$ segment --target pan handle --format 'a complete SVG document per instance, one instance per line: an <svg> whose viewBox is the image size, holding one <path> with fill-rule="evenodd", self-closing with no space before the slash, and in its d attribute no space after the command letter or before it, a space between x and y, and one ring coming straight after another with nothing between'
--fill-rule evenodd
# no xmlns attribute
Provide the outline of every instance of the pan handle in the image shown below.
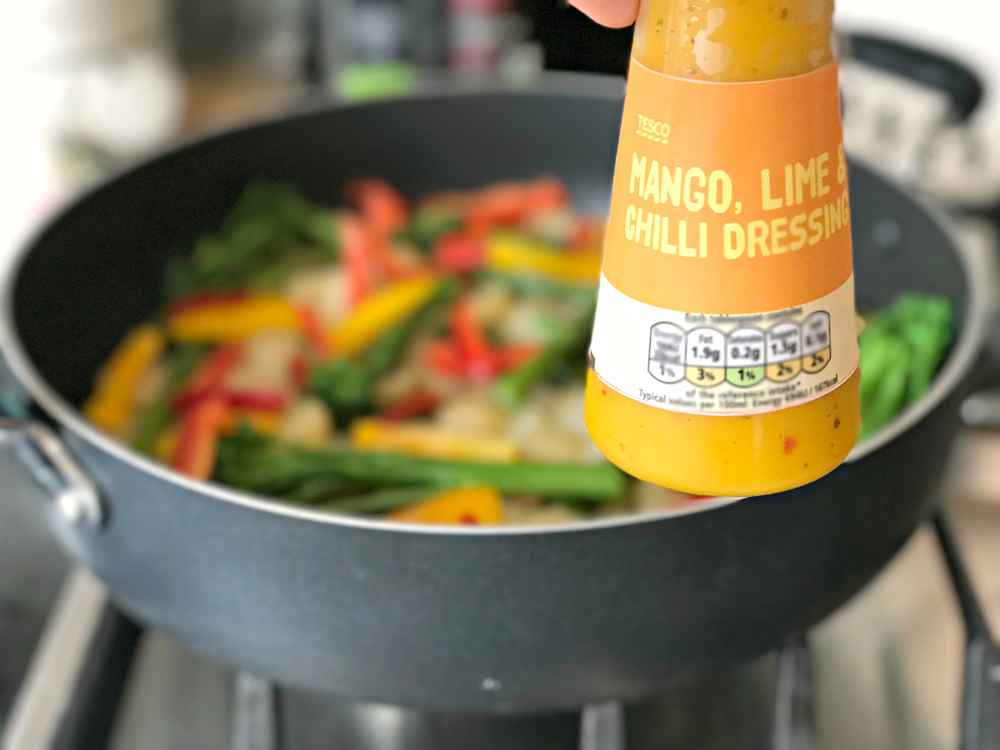
<svg viewBox="0 0 1000 750"><path fill-rule="evenodd" d="M1000 430L1000 365L1000 317L992 320L992 328L986 343L983 362L977 384L972 395L967 396L962 404L960 414L965 427L990 430Z"/></svg>
<svg viewBox="0 0 1000 750"><path fill-rule="evenodd" d="M982 220L966 218L952 223L955 239L967 260L969 269L967 275L970 279L973 310L970 314L984 316L983 330L980 334L980 357L967 382L960 411L961 420L966 427L1000 430L1000 255L996 252L1000 244L1000 236L994 226Z"/></svg>
<svg viewBox="0 0 1000 750"><path fill-rule="evenodd" d="M62 516L71 524L97 530L101 528L105 519L105 511L97 487L66 447L62 440L53 429L39 421L31 419L20 420L0 416L0 441L9 445L14 455L35 481L52 500Z"/></svg>

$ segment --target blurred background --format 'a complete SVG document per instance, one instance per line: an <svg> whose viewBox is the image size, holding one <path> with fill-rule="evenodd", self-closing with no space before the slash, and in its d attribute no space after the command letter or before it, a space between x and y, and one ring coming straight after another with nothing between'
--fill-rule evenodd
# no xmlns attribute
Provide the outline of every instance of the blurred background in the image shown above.
<svg viewBox="0 0 1000 750"><path fill-rule="evenodd" d="M52 212L92 183L173 144L250 120L271 117L318 100L351 100L394 96L442 85L474 86L485 79L515 88L528 87L541 75L573 72L625 77L632 31L599 28L562 0L34 0L0 3L0 88L6 99L0 126L0 254L5 258ZM977 242L990 243L1000 213L1000 3L989 0L837 0L847 153L915 189L959 219ZM961 687L961 624L932 539L922 531L871 589L819 630L813 642L819 646L820 732L828 748L956 748ZM228 740L230 688L225 673L163 639L151 643L140 665L159 676L131 693L117 730L116 748L223 747ZM25 531L0 514L0 641L20 638L24 646L0 662L0 732L27 665L66 568L39 530ZM994 623L1000 615L1000 437L970 430L961 440L947 487L980 593ZM156 708L169 702L175 712L166 717Z"/></svg>
<svg viewBox="0 0 1000 750"><path fill-rule="evenodd" d="M37 0L31 3L6 3L0 13L0 75L8 99L0 143L3 246L82 185L170 143L206 129L275 113L319 96L353 99L391 95L452 78L498 77L512 86L526 86L542 71L572 71L625 76L632 31L599 28L562 0ZM946 203L990 211L1000 200L1000 109L996 89L1000 52L990 33L1000 19L1000 8L987 0L954 0L946 10L931 0L838 0L837 18L842 44L846 139L853 155L902 180L916 184Z"/></svg>
<svg viewBox="0 0 1000 750"><path fill-rule="evenodd" d="M352 99L392 95L453 78L497 77L512 86L527 86L543 69L625 76L632 31L599 28L562 0L39 0L24 4L7 3L0 13L0 76L8 97L0 156L5 232L14 232L93 179L180 138L211 128L272 114L318 96ZM853 155L898 178L916 184L946 203L988 211L1000 201L1000 106L996 91L1000 52L990 33L1000 19L1000 8L986 0L954 0L946 10L930 0L838 0L837 18L842 44L846 139Z"/></svg>

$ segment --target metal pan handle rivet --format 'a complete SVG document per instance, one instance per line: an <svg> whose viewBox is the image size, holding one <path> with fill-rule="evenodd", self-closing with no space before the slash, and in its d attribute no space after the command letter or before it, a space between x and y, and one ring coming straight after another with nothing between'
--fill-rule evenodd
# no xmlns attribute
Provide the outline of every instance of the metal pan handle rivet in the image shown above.
<svg viewBox="0 0 1000 750"><path fill-rule="evenodd" d="M31 420L21 421L0 417L0 441L9 443L12 447L14 455L39 485L49 495L60 514L71 525L98 529L104 524L105 514L97 487L68 450L62 440L52 429L40 422Z"/></svg>

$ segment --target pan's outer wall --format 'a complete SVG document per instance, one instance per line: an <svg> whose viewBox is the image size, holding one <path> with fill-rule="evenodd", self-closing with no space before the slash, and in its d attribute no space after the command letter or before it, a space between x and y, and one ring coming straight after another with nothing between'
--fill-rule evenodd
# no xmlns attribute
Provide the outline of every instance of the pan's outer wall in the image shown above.
<svg viewBox="0 0 1000 750"><path fill-rule="evenodd" d="M545 710L646 695L677 678L725 667L778 645L787 633L813 625L850 597L874 576L910 535L922 511L927 488L943 467L956 404L949 402L891 445L805 489L685 517L611 528L537 535L481 536L410 534L320 524L263 512L211 499L157 480L76 438L70 445L99 482L112 508L109 528L98 536L81 533L51 518L69 552L106 582L126 611L221 660L285 682L378 701L438 709Z"/></svg>
<svg viewBox="0 0 1000 750"><path fill-rule="evenodd" d="M957 425L955 393L910 431L875 453L806 488L681 518L557 533L481 536L396 532L312 522L218 500L161 480L65 430L69 445L98 483L109 510L109 523L100 533L69 527L49 509L49 520L67 551L106 582L123 609L218 659L285 682L373 700L438 709L548 710L608 699L638 698L679 677L720 668L774 647L789 632L815 624L870 580L912 533L941 470ZM42 375L71 401L85 395L94 370L126 328L153 308L156 276L165 255L217 221L245 178L261 173L298 180L318 197L333 198L330 186L358 174L381 173L414 192L554 171L568 178L579 197L598 203L607 196L621 103L602 99L506 96L433 104L405 102L371 107L352 117L333 111L239 133L167 157L112 184L69 211L38 243L20 272L15 293L15 323L26 348ZM960 307L965 286L953 251L935 223L898 193L861 172L854 176L854 232L866 236L885 204L904 227L903 258L859 258L859 291L873 303L906 287L906 260L913 247L942 264L919 288L947 292Z"/></svg>

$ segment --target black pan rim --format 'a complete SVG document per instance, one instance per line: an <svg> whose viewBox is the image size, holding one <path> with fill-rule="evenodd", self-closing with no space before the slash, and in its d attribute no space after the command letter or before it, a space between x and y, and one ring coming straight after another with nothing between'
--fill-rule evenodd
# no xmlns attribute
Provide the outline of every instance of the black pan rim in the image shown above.
<svg viewBox="0 0 1000 750"><path fill-rule="evenodd" d="M585 532L674 519L680 516L715 510L745 499L740 497L719 497L687 509L638 514L536 527L489 527L414 525L373 518L337 515L300 507L216 483L192 480L118 442L89 423L80 412L48 384L29 359L14 325L13 292L21 267L39 239L76 205L97 195L107 185L198 143L208 142L291 119L306 118L334 110L358 110L391 106L397 102L447 100L459 97L496 96L546 96L621 99L620 78L577 74L554 74L532 89L514 89L489 85L475 88L451 87L393 98L354 103L310 102L292 112L215 132L205 137L195 138L153 155L125 171L92 186L37 229L0 272L0 352L33 401L52 419L79 439L138 470L187 490L254 510L303 520L362 529L410 534L496 536ZM990 316L997 306L988 280L995 274L961 242L944 210L893 180L877 176L921 207L955 247L969 283L969 305L960 337L923 400L900 413L887 427L854 447L845 463L860 461L914 426L956 389L972 368L987 337ZM582 85L567 91L565 81L601 80L601 87L592 91ZM852 169L871 170L854 162Z"/></svg>

